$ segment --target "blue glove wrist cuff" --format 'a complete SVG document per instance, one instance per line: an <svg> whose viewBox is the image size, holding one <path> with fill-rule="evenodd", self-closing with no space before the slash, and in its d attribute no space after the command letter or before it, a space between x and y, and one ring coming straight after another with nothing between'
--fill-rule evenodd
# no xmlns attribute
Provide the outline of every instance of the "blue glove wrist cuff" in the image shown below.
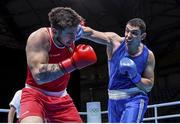
<svg viewBox="0 0 180 124"><path fill-rule="evenodd" d="M140 82L141 80L141 76L138 72L137 74L132 80L133 83L136 84Z"/></svg>

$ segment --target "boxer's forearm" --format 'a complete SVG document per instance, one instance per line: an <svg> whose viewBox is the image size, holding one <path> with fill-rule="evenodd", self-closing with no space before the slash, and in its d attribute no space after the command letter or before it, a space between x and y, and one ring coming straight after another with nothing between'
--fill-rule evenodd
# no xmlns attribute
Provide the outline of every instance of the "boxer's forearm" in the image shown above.
<svg viewBox="0 0 180 124"><path fill-rule="evenodd" d="M106 45L110 44L110 40L108 36L103 32L101 32L94 30L89 27L83 27L83 33L82 38L91 40L92 41L97 43Z"/></svg>
<svg viewBox="0 0 180 124"><path fill-rule="evenodd" d="M34 70L36 71L33 72L33 76L36 82L36 83L40 85L40 84L44 84L51 81L55 80L60 77L64 75L63 71L59 68L59 64L40 64L38 68Z"/></svg>
<svg viewBox="0 0 180 124"><path fill-rule="evenodd" d="M145 92L150 92L153 86L154 82L152 79L142 78L141 77L141 82L137 83L136 85L141 89L147 91Z"/></svg>

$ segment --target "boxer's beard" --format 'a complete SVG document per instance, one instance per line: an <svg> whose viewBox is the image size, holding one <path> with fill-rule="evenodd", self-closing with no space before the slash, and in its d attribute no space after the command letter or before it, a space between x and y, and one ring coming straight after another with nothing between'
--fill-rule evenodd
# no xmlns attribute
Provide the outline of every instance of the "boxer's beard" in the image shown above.
<svg viewBox="0 0 180 124"><path fill-rule="evenodd" d="M69 46L66 46L63 42L62 43L58 37L57 40L62 46L63 46L67 48L70 53L73 53L73 49Z"/></svg>
<svg viewBox="0 0 180 124"><path fill-rule="evenodd" d="M128 52L128 53L132 55L133 55L137 53L138 51L138 49L140 45L140 40L134 40L127 42Z"/></svg>

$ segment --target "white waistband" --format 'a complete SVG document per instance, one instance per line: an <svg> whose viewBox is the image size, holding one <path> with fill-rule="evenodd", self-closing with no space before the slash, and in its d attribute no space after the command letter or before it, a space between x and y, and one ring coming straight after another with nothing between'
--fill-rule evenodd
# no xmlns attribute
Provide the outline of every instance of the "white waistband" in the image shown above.
<svg viewBox="0 0 180 124"><path fill-rule="evenodd" d="M125 89L112 90L108 90L108 93L109 99L116 100L121 99L125 99L129 98L134 95L141 92L143 93L145 92L136 87L133 88Z"/></svg>
<svg viewBox="0 0 180 124"><path fill-rule="evenodd" d="M43 93L50 96L64 97L65 96L69 94L67 92L65 88L64 90L57 92L53 92L44 90L30 85L29 84L25 84L25 88L30 88L35 89L42 92Z"/></svg>

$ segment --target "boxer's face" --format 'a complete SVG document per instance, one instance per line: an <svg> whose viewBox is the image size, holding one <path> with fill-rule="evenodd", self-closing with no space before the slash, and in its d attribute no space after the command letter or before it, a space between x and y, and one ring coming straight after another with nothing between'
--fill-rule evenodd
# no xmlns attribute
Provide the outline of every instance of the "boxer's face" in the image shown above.
<svg viewBox="0 0 180 124"><path fill-rule="evenodd" d="M57 29L55 29L54 34L54 39L55 39L59 42L66 46L71 46L72 44L75 40L76 33L77 31L77 27L70 27L72 28L67 28L63 30Z"/></svg>
<svg viewBox="0 0 180 124"><path fill-rule="evenodd" d="M126 26L125 33L125 37L126 45L128 49L129 52L133 54L134 54L137 52L139 45L140 47L141 39L142 41L145 37L145 33L142 33L139 27L135 27L130 25L131 24L127 24Z"/></svg>
<svg viewBox="0 0 180 124"><path fill-rule="evenodd" d="M126 25L125 34L125 38L127 42L130 42L134 40L141 40L141 29L140 31L139 27L135 27L128 24Z"/></svg>

